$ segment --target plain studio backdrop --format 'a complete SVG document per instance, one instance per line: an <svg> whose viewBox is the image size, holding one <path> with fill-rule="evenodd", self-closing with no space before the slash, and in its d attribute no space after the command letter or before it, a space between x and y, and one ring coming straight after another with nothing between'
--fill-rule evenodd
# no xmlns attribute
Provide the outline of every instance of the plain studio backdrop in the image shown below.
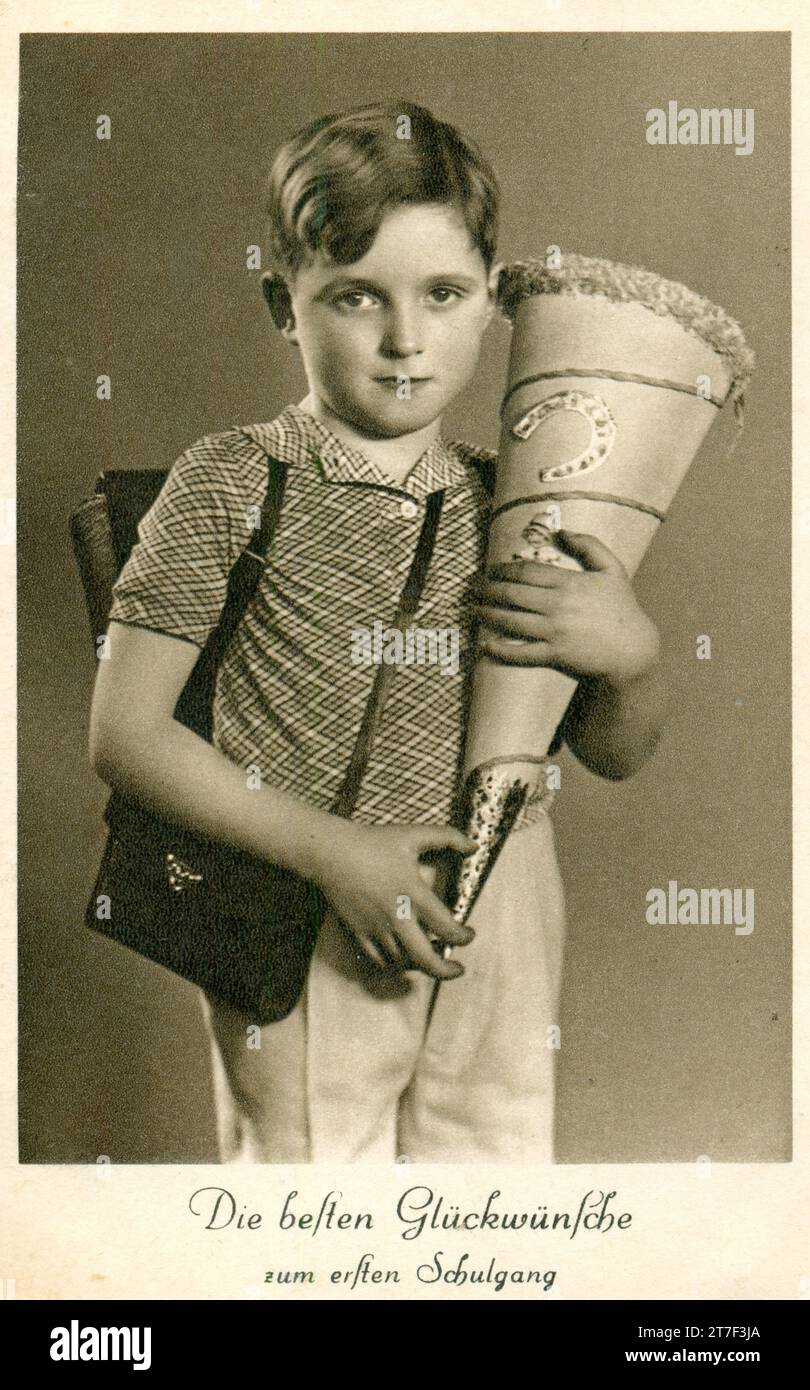
<svg viewBox="0 0 810 1390"><path fill-rule="evenodd" d="M307 389L299 358L273 329L246 248L263 240L263 187L277 145L312 118L375 99L415 99L477 140L497 171L503 194L499 258L540 256L548 245L642 265L702 292L740 320L758 357L741 441L729 457L736 426L729 407L714 425L636 579L637 596L662 630L675 711L656 756L625 784L602 782L564 752L555 821L568 907L557 1099L557 1161L774 1161L790 1159L791 775L790 697L789 36L784 34L590 34L26 36L22 39L19 215L20 949L20 1160L30 1162L200 1162L217 1160L207 1045L196 990L83 927L83 913L103 845L105 788L88 766L87 728L95 666L85 603L68 538L68 517L106 467L166 468L200 435L271 418ZM738 937L732 925L651 926L644 920L647 891L675 879L680 886L755 889L755 931ZM681 105L754 109L754 153L737 156L732 146L651 146L644 141L648 108ZM510 331L500 318L488 328L476 379L444 418L443 434L496 448ZM96 377L111 375L112 400L96 399ZM112 139L96 139L96 118L110 116ZM695 656L700 635L711 636L711 660Z"/></svg>

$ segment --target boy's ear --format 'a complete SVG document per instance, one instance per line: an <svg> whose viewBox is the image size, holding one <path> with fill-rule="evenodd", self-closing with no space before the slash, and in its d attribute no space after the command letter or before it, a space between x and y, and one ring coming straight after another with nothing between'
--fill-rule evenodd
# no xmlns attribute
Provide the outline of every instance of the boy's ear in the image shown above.
<svg viewBox="0 0 810 1390"><path fill-rule="evenodd" d="M262 291L275 325L289 341L298 342L292 335L295 325L294 314L288 285L281 275L271 272L266 272L261 276Z"/></svg>
<svg viewBox="0 0 810 1390"><path fill-rule="evenodd" d="M492 267L488 276L488 299L489 301L486 313L486 322L490 320L497 306L499 293L499 289L502 272L506 269L505 263L501 262L496 262Z"/></svg>

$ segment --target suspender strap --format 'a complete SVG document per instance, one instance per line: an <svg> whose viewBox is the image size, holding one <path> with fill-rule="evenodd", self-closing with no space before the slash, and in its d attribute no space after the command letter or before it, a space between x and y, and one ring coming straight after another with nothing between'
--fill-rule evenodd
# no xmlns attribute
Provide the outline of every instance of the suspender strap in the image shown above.
<svg viewBox="0 0 810 1390"><path fill-rule="evenodd" d="M268 463L268 483L257 536L243 553L255 559L263 561L276 530L282 506L287 477L286 466L279 460L269 456Z"/></svg>
<svg viewBox="0 0 810 1390"><path fill-rule="evenodd" d="M227 648L255 593L263 571L263 557L271 542L279 517L286 479L286 468L282 462L271 457L268 461L268 480L259 529L239 556L229 574L225 599L217 627L212 631L178 700L175 711L175 717L210 742L213 734L213 700L215 677Z"/></svg>
<svg viewBox="0 0 810 1390"><path fill-rule="evenodd" d="M226 599L212 643L212 654L214 669L218 667L238 625L242 619L261 579L265 556L275 533L281 510L286 483L286 467L279 459L268 457L268 482L258 531L242 552L230 573Z"/></svg>
<svg viewBox="0 0 810 1390"><path fill-rule="evenodd" d="M395 666L382 663L377 670L370 695L343 783L331 809L333 814L349 818L354 808L395 672ZM418 607L433 552L445 493L439 490L429 496L422 528L410 569L401 593L393 627L402 629L406 621L414 615Z"/></svg>

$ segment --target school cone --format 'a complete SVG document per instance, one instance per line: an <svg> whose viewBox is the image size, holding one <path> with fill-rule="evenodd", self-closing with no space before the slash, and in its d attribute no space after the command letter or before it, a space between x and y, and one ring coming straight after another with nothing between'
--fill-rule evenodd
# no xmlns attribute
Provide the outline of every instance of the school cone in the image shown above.
<svg viewBox="0 0 810 1390"><path fill-rule="evenodd" d="M636 571L720 408L731 398L739 426L754 357L737 322L698 293L643 268L562 252L553 265L538 260L513 263L501 273L498 305L513 327L488 541L487 565L525 560L581 570L581 564L556 546L554 533L561 529L594 534L616 554L630 576ZM456 921L465 923L508 836L529 806L545 794L544 757L577 683L547 667L500 664L482 654L473 670L458 823L478 848L463 859L446 899Z"/></svg>

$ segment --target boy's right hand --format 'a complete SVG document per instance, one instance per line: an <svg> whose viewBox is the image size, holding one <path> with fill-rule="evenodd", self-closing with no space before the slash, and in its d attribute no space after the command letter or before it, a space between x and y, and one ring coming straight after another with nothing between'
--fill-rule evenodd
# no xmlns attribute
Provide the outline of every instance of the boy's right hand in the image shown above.
<svg viewBox="0 0 810 1390"><path fill-rule="evenodd" d="M476 934L468 927L459 925L425 880L426 867L419 864L420 856L446 848L465 855L475 849L475 843L455 828L403 824L375 827L334 817L329 839L318 852L313 878L365 955L383 968L418 969L440 980L456 978L465 972L457 961L446 961L437 955L420 923L444 942L456 946L468 944ZM409 917L397 914L409 910Z"/></svg>

